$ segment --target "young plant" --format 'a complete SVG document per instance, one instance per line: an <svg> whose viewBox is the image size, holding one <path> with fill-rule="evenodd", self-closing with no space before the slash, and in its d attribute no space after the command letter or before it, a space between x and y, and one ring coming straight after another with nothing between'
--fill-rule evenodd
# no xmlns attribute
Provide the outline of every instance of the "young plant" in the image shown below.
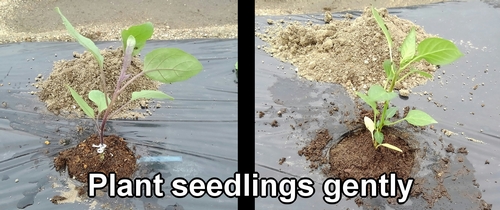
<svg viewBox="0 0 500 210"><path fill-rule="evenodd" d="M235 71L237 78L238 76L238 62L236 62L235 65Z"/></svg>
<svg viewBox="0 0 500 210"><path fill-rule="evenodd" d="M382 130L383 126L388 126L396 124L405 120L409 123L416 126L424 126L438 122L425 112L418 110L410 110L405 118L393 122L389 120L394 116L398 109L395 107L388 108L390 101L398 95L393 91L396 83L401 81L410 75L416 73L428 78L432 78L432 75L422 71L414 69L409 71L405 71L412 63L420 61L423 59L434 65L443 65L451 63L463 55L451 41L436 37L428 38L416 45L415 31L413 27L400 47L400 61L398 67L393 61L393 54L392 50L393 46L392 39L386 25L375 8L371 7L372 13L377 23L386 37L389 49L390 59L383 62L383 67L387 77L387 81L383 87L377 84L370 87L367 94L357 92L357 95L373 109L374 115L374 120L367 117L364 118L364 122L367 129L371 132L372 140L375 149L382 146L401 152L402 150L388 143L383 143L384 137ZM381 112L377 109L377 102L384 102L383 108Z"/></svg>
<svg viewBox="0 0 500 210"><path fill-rule="evenodd" d="M149 22L144 24L133 26L126 30L122 30L123 51L123 64L117 80L116 87L110 98L107 93L103 68L103 61L104 59L96 45L89 39L79 34L56 6L55 10L59 13L68 32L74 38L83 46L92 53L99 65L101 73L101 86L102 90L91 90L88 94L88 98L96 104L98 109L97 116L94 111L72 87L67 86L72 96L86 115L95 120L98 134L99 134L100 144L93 146L98 148L97 152L102 153L106 146L103 141L105 124L111 117L120 111L131 102L141 98L150 99L172 99L174 98L160 91L154 90L144 90L133 92L129 101L114 111L111 109L119 96L125 89L129 85L136 79L144 75L153 80L165 83L171 83L186 80L199 73L203 67L199 61L193 56L179 49L173 48L161 48L153 50L145 56L144 63L144 68L142 72L132 77L125 72L131 64L132 56L136 55L141 51L145 44L147 39L151 38L153 31L153 25Z"/></svg>

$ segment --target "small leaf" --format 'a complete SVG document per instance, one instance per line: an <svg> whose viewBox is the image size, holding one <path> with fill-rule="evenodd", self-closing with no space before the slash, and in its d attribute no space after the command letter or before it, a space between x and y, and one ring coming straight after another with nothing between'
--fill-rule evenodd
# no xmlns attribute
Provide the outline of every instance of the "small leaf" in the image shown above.
<svg viewBox="0 0 500 210"><path fill-rule="evenodd" d="M442 65L449 64L464 55L459 51L459 50L454 43L448 40L440 38L432 37L433 38L428 38L422 41L418 46L418 55L416 61L423 58L428 62L434 65Z"/></svg>
<svg viewBox="0 0 500 210"><path fill-rule="evenodd" d="M413 59L416 50L416 46L415 29L412 27L410 32L408 34L401 46L401 57L400 66L401 66L412 59Z"/></svg>
<svg viewBox="0 0 500 210"><path fill-rule="evenodd" d="M67 30L70 35L75 39L90 52L91 52L97 61L101 69L103 68L103 62L104 58L103 57L100 53L100 51L94 43L93 41L83 36L77 32L71 24L64 16L60 11L58 7L54 8L59 14L60 15Z"/></svg>
<svg viewBox="0 0 500 210"><path fill-rule="evenodd" d="M374 136L377 143L378 144L382 144L383 140L384 140L384 136L382 132L378 131L375 131Z"/></svg>
<svg viewBox="0 0 500 210"><path fill-rule="evenodd" d="M91 90L88 95L89 99L94 102L97 106L98 107L98 111L101 112L106 109L107 109L106 98L105 99L105 94L99 90ZM109 97L108 96L108 101L110 101Z"/></svg>
<svg viewBox="0 0 500 210"><path fill-rule="evenodd" d="M375 126L373 120L366 116L364 118L364 122L366 127L370 132L372 137L372 141L374 137L373 134L374 129L375 131Z"/></svg>
<svg viewBox="0 0 500 210"><path fill-rule="evenodd" d="M382 30L387 40L390 49L391 47L392 49L392 41L391 36L383 20L376 9L373 7L371 8L372 12L372 13L377 23Z"/></svg>
<svg viewBox="0 0 500 210"><path fill-rule="evenodd" d="M428 78L432 78L432 75L426 72L418 70L414 71L424 77Z"/></svg>
<svg viewBox="0 0 500 210"><path fill-rule="evenodd" d="M396 151L403 152L402 150L397 147L387 143L382 143L384 144L380 144L377 146L383 146Z"/></svg>
<svg viewBox="0 0 500 210"><path fill-rule="evenodd" d="M372 85L368 91L368 96L372 99L376 101L387 101L391 100L396 97L397 97L397 94L394 92L388 93L382 86L378 85Z"/></svg>
<svg viewBox="0 0 500 210"><path fill-rule="evenodd" d="M126 49L127 43L127 39L130 35L134 36L135 40L136 40L136 44L132 55L134 56L140 53L140 52L143 48L145 45L147 40L151 38L152 35L154 30L152 22L148 22L143 24L132 26L125 30L122 30L121 36L122 36L123 49Z"/></svg>
<svg viewBox="0 0 500 210"><path fill-rule="evenodd" d="M137 92L133 92L132 95L131 101L141 98L151 99L155 98L156 99L168 99L173 100L174 98L160 91L152 90L144 90Z"/></svg>
<svg viewBox="0 0 500 210"><path fill-rule="evenodd" d="M165 83L169 83L181 81L188 79L195 75L199 73L203 68L202 64L193 56L179 49L175 48L159 48L161 49L156 49L147 54L144 61L144 71L147 72L146 76L153 80L159 81Z"/></svg>
<svg viewBox="0 0 500 210"><path fill-rule="evenodd" d="M68 85L66 85L70 91L72 96L75 100L79 106L84 112L86 115L92 118L94 118L94 111L84 100L75 90Z"/></svg>
<svg viewBox="0 0 500 210"><path fill-rule="evenodd" d="M377 110L377 106L375 101L365 94L364 93L356 92L357 95L366 103L372 108L373 111L374 109L375 114L377 114L380 112Z"/></svg>
<svg viewBox="0 0 500 210"><path fill-rule="evenodd" d="M131 36L128 36L126 41L127 45L124 49L125 49L125 53L124 57L131 57L132 54L132 57L134 52L135 52L134 48L136 47L136 40L134 36L133 35L129 35Z"/></svg>
<svg viewBox="0 0 500 210"><path fill-rule="evenodd" d="M235 66L236 72L238 69L238 61L237 63L236 61Z"/></svg>
<svg viewBox="0 0 500 210"><path fill-rule="evenodd" d="M416 126L425 126L434 123L438 123L433 118L426 113L422 111L418 110L410 110L406 117L404 119L409 123Z"/></svg>
<svg viewBox="0 0 500 210"><path fill-rule="evenodd" d="M394 71L393 73L391 66L392 68L392 62L388 59L383 62L383 67L385 71L386 75L388 79L392 79L394 75Z"/></svg>
<svg viewBox="0 0 500 210"><path fill-rule="evenodd" d="M397 107L390 107L392 108L388 108L386 112L386 119L392 118L398 110Z"/></svg>

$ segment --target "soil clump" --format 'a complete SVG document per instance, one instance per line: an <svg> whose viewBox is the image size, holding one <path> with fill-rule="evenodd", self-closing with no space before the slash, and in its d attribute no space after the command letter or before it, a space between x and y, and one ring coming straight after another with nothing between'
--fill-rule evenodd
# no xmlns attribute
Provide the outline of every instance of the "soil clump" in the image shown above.
<svg viewBox="0 0 500 210"><path fill-rule="evenodd" d="M137 158L132 150L128 147L126 142L123 138L113 135L104 137L104 142L107 146L103 153L99 154L93 144L98 145L99 143L99 136L93 135L81 142L76 146L60 152L58 156L54 158L54 165L56 170L59 171L66 169L70 177L79 181L85 184L88 183L88 173L93 172L101 172L108 176L110 172L116 173L116 179L118 180L122 178L131 178L137 168L136 162Z"/></svg>
<svg viewBox="0 0 500 210"><path fill-rule="evenodd" d="M266 29L264 33L256 33L256 35L270 45L262 48L268 53L284 62L289 62L296 66L298 75L309 80L321 82L327 82L341 84L354 97L356 91L367 90L373 84L384 84L386 76L381 63L390 58L387 41L383 33L372 16L371 10L368 6L359 18L351 20L352 15L346 15L346 19L342 20L333 19L326 24L314 24L310 22L303 24L297 21L289 23L278 21ZM433 35L427 34L422 28L408 20L402 19L388 13L387 9L380 9L379 12L386 24L393 40L393 57L396 64L400 62L399 47L413 26L415 30L417 43ZM396 85L395 89L410 89L418 85L425 84L428 79L422 76L414 74L406 78ZM408 71L413 67L433 75L437 67L422 61L413 64L404 71Z"/></svg>
<svg viewBox="0 0 500 210"><path fill-rule="evenodd" d="M57 115L70 118L80 118L85 116L83 112L78 105L72 96L67 86L68 85L74 89L94 110L97 114L97 106L88 97L88 93L92 90L100 90L104 92L101 87L100 68L97 62L91 53L86 51L82 54L74 52L72 60L59 60L54 63L53 71L47 79L33 84L36 87L41 89L37 94L40 100L46 103L47 110ZM143 90L158 90L160 83L152 80L145 76L141 76L129 85L120 95L111 110L115 110L124 105L126 106L118 113L111 118L114 119L120 118L133 119L144 116L137 112L131 111L132 109L141 108L139 100L126 104L130 100L132 92ZM122 66L123 52L121 48L116 49L105 49L100 51L104 58L103 69L106 80L107 95L111 97L115 89L118 77ZM131 64L126 72L131 75L129 79L142 71L143 63L138 57L133 57Z"/></svg>

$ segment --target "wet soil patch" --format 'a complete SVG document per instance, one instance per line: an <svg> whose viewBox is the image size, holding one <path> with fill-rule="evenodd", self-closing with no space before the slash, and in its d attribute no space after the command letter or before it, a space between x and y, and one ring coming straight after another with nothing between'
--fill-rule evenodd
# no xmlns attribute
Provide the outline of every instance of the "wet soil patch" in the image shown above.
<svg viewBox="0 0 500 210"><path fill-rule="evenodd" d="M99 139L97 135L92 135L85 140L79 143L76 147L70 148L59 153L57 157L54 158L54 165L57 171L65 170L67 167L67 171L70 177L79 181L85 184L88 182L88 173L93 172L100 172L107 175L112 172L116 174L116 179L118 180L122 178L130 178L136 170L137 168L136 162L137 158L132 150L127 146L127 142L122 138L114 135L104 137L104 142L107 146L103 153L99 154L96 149L92 144L99 145Z"/></svg>
<svg viewBox="0 0 500 210"><path fill-rule="evenodd" d="M330 175L344 180L350 178L358 180L369 177L376 178L385 173L395 172L399 178L408 179L415 162L415 149L411 148L405 139L401 138L401 133L393 128L388 127L383 129L384 137L384 143L388 143L400 148L404 152L395 151L384 147L374 148L371 142L371 133L365 128L347 133L342 141L332 147L329 152Z"/></svg>

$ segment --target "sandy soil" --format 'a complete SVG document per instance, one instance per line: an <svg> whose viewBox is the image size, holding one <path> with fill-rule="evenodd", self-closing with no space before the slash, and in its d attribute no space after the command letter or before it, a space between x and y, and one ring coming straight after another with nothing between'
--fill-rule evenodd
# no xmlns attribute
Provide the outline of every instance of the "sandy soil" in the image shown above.
<svg viewBox="0 0 500 210"><path fill-rule="evenodd" d="M49 1L0 0L0 44L5 43L28 41L67 41L71 39L67 34L58 14L54 11L54 7L59 7L68 20L84 35L95 41L103 41L118 40L121 30L132 25L151 21L155 27L155 32L152 39L160 39L164 40L196 38L237 38L237 0L222 1L216 0L190 0L176 1L172 0L156 1L137 0L119 1L99 1L93 0L73 1L69 0Z"/></svg>
<svg viewBox="0 0 500 210"><path fill-rule="evenodd" d="M362 10L363 8L372 4L377 8L401 7L440 2L444 0L422 0L418 1L396 0L381 0L377 1L369 0L358 0L354 1L344 0L256 0L255 3L256 10L255 11L256 15L273 15L296 14L319 13L327 11L334 12L338 12L350 10Z"/></svg>
<svg viewBox="0 0 500 210"><path fill-rule="evenodd" d="M237 38L238 23L237 0L192 0L176 1L172 0L156 1L136 0L120 1L128 3L116 3L112 1L83 0L78 2L69 0L49 1L0 0L0 44L27 41L70 41L71 39L67 34L58 14L54 11L54 7L59 7L68 20L84 35L96 41L104 41L119 40L119 31L131 25L151 21L155 26L155 33L152 38L163 40L197 38ZM360 0L354 1L340 0L255 0L255 15L266 15L312 13L318 13L326 11L336 12L354 9L360 10L371 4L373 0ZM375 3L375 7L394 7L416 5L404 0L380 0ZM443 0L421 0L419 4L437 3Z"/></svg>

